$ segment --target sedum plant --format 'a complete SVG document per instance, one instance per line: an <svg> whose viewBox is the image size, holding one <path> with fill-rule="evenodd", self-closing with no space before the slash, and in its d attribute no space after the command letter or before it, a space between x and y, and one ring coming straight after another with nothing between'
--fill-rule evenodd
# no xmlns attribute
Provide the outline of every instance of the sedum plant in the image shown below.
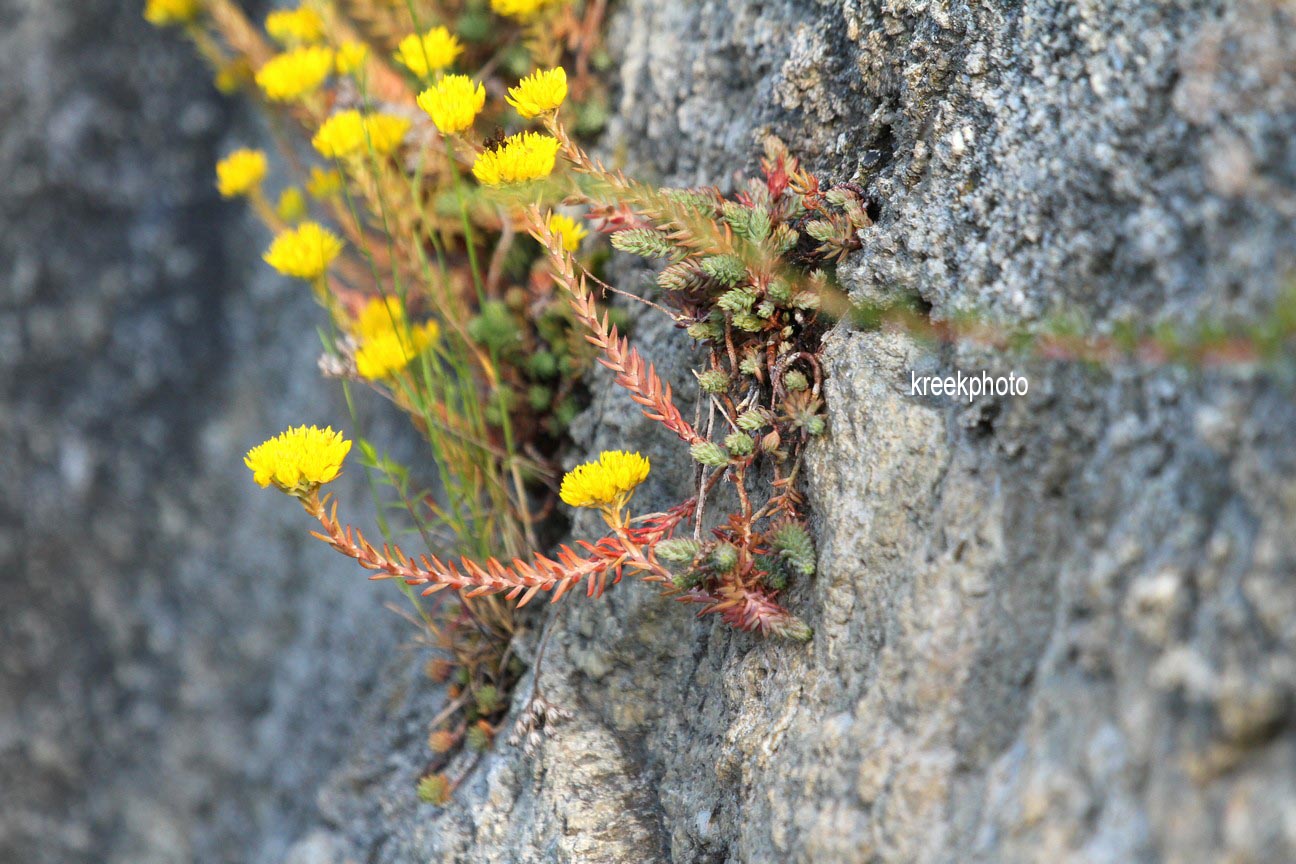
<svg viewBox="0 0 1296 864"><path fill-rule="evenodd" d="M272 196L272 160L260 150L235 149L216 166L216 186L223 196L245 200L274 235L263 257L274 270L308 284L327 320L319 369L347 391L370 390L404 413L428 444L429 487L359 434L353 443L369 476L418 533L422 550L406 553L380 508L378 542L338 518L338 502L321 489L338 475L353 444L331 429L297 426L250 450L245 460L257 483L290 494L318 522L315 535L377 578L393 580L409 598L422 637L436 652L427 675L448 685L451 703L429 726L430 761L418 791L425 801L443 803L499 729L522 667L512 646L517 608L542 594L555 601L574 589L595 597L628 574L739 629L802 640L812 633L779 599L792 580L814 574L815 556L797 480L806 443L825 431L818 350L832 263L857 246L856 234L870 224L862 194L850 185L825 189L776 141L768 142L760 176L726 196L715 189L661 190L607 169L580 145L581 136L597 129L605 101L598 36L605 3L554 0L313 0L271 13L260 27L228 0L146 0L145 17L160 26L180 26L214 67L219 88L246 93L267 111L292 180ZM614 450L565 474L558 467L595 360L696 462L695 481L666 512L635 513L632 497L651 469L641 454ZM623 332L617 312L601 304L608 293L626 294L671 317L699 346L696 411L686 419L666 384ZM656 303L613 288L600 279L594 234L608 235L612 248L659 262ZM564 531L561 506L598 511L607 532L552 549L546 541ZM536 691L513 734L531 746L544 723L564 715Z"/></svg>

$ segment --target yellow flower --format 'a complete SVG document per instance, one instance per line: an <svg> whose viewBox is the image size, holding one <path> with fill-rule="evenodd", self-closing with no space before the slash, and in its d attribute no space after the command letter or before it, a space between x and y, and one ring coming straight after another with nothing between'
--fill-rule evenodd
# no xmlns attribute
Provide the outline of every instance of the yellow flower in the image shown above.
<svg viewBox="0 0 1296 864"><path fill-rule="evenodd" d="M349 329L360 343L403 325L406 319L406 313L398 297L388 296L371 298L352 322Z"/></svg>
<svg viewBox="0 0 1296 864"><path fill-rule="evenodd" d="M380 155L389 155L397 150L401 145L412 124L410 120L404 117L379 113L365 116L365 131L369 145Z"/></svg>
<svg viewBox="0 0 1296 864"><path fill-rule="evenodd" d="M317 43L323 39L325 31L324 21L315 10L303 5L295 9L274 11L269 14L265 23L266 32L276 41L285 45L297 45Z"/></svg>
<svg viewBox="0 0 1296 864"><path fill-rule="evenodd" d="M201 0L146 0L144 14L145 19L157 27L189 23L197 18L202 9Z"/></svg>
<svg viewBox="0 0 1296 864"><path fill-rule="evenodd" d="M547 6L555 5L562 0L491 0L491 8L499 15L521 19L529 18Z"/></svg>
<svg viewBox="0 0 1296 864"><path fill-rule="evenodd" d="M442 25L429 30L425 35L411 34L403 39L399 44L395 59L420 78L426 78L433 72L443 69L451 65L464 49L456 36Z"/></svg>
<svg viewBox="0 0 1296 864"><path fill-rule="evenodd" d="M588 235L588 231L582 224L568 216L558 213L552 213L547 220L547 226L550 232L560 238L563 248L568 252L576 252L582 240Z"/></svg>
<svg viewBox="0 0 1296 864"><path fill-rule="evenodd" d="M636 453L621 451L604 451L597 461L582 464L566 474L561 482L560 495L562 501L570 506L602 509L606 512L621 510L629 500L637 486L647 478L650 470L649 460Z"/></svg>
<svg viewBox="0 0 1296 864"><path fill-rule="evenodd" d="M424 352L439 336L439 327L434 320L415 325L408 324L405 311L397 297L372 298L352 323L351 330L359 345L355 355L357 371L364 378L377 381L392 377Z"/></svg>
<svg viewBox="0 0 1296 864"><path fill-rule="evenodd" d="M339 194L343 187L343 178L340 171L336 169L325 169L318 166L312 166L306 187L310 195L320 200L325 200Z"/></svg>
<svg viewBox="0 0 1296 864"><path fill-rule="evenodd" d="M390 329L374 336L361 344L355 354L357 372L363 378L378 381L393 377L432 345L439 336L439 327L436 322L430 321L422 324Z"/></svg>
<svg viewBox="0 0 1296 864"><path fill-rule="evenodd" d="M339 475L343 462L351 447L351 443L329 427L322 430L314 426L291 428L249 450L244 459L245 464L253 473L255 482L264 488L272 484L285 493L301 497L311 494L321 485L332 481Z"/></svg>
<svg viewBox="0 0 1296 864"><path fill-rule="evenodd" d="M312 139L312 144L325 158L344 159L359 156L372 150L379 156L389 155L399 147L411 125L410 121L404 118L386 114L361 115L357 110L351 109L334 114L325 121Z"/></svg>
<svg viewBox="0 0 1296 864"><path fill-rule="evenodd" d="M302 190L296 186L290 186L282 190L276 205L276 212L279 217L290 224L296 224L305 218L308 214L308 203Z"/></svg>
<svg viewBox="0 0 1296 864"><path fill-rule="evenodd" d="M285 230L276 237L263 257L266 262L283 275L310 281L317 279L326 272L330 263L341 253L343 246L341 239L315 222L307 221L296 228Z"/></svg>
<svg viewBox="0 0 1296 864"><path fill-rule="evenodd" d="M257 83L271 101L284 102L296 101L318 89L328 77L333 67L333 52L326 47L312 46L297 49L277 55L266 62L256 74Z"/></svg>
<svg viewBox="0 0 1296 864"><path fill-rule="evenodd" d="M428 114L439 131L447 135L459 133L471 127L477 115L484 107L486 92L483 85L474 83L467 75L444 75L433 87L422 92L417 99L418 105Z"/></svg>
<svg viewBox="0 0 1296 864"><path fill-rule="evenodd" d="M263 150L239 149L231 153L219 162L216 167L218 192L224 197L231 198L249 194L261 184L267 174L267 158Z"/></svg>
<svg viewBox="0 0 1296 864"><path fill-rule="evenodd" d="M351 75L361 71L368 57L369 48L366 43L359 41L349 41L338 46L335 59L337 73L343 75Z"/></svg>
<svg viewBox="0 0 1296 864"><path fill-rule="evenodd" d="M537 71L531 75L521 79L517 87L509 88L507 102L514 107L523 118L532 118L556 110L565 100L568 90L566 72L561 66L549 70Z"/></svg>
<svg viewBox="0 0 1296 864"><path fill-rule="evenodd" d="M524 132L509 137L497 148L485 151L478 156L472 170L478 181L487 186L496 186L527 181L547 177L553 170L559 143L557 139L548 135L532 132Z"/></svg>

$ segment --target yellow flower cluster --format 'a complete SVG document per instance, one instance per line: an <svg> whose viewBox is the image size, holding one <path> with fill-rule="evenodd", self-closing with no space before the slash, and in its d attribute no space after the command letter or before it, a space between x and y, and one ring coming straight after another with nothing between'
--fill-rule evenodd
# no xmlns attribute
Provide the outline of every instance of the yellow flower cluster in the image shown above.
<svg viewBox="0 0 1296 864"><path fill-rule="evenodd" d="M467 75L452 74L441 77L434 86L422 92L417 99L418 106L428 114L439 131L447 135L460 133L471 127L477 115L484 107L486 95L484 85L474 83Z"/></svg>
<svg viewBox="0 0 1296 864"><path fill-rule="evenodd" d="M515 108L522 117L530 119L556 110L564 101L568 92L567 76L564 68L558 67L548 70L540 70L522 79L516 87L509 88L506 101Z"/></svg>
<svg viewBox="0 0 1296 864"><path fill-rule="evenodd" d="M439 336L439 327L434 320L414 325L409 324L404 309L395 297L373 299L365 306L351 328L359 344L355 354L357 372L364 379L379 381L389 379L401 371L431 346Z"/></svg>
<svg viewBox="0 0 1296 864"><path fill-rule="evenodd" d="M294 102L317 90L330 75L334 66L334 56L330 49L321 46L302 47L277 55L266 62L256 74L256 81L270 101L285 102Z"/></svg>
<svg viewBox="0 0 1296 864"><path fill-rule="evenodd" d="M400 145L411 126L410 121L401 117L383 114L361 115L359 111L352 109L334 114L323 123L312 139L314 148L328 159L346 159L362 155L370 150L381 156L391 155Z"/></svg>
<svg viewBox="0 0 1296 864"><path fill-rule="evenodd" d="M340 171L336 169L327 169L316 166L312 166L306 187L309 194L319 200L326 200L339 194L343 188L343 178Z"/></svg>
<svg viewBox="0 0 1296 864"><path fill-rule="evenodd" d="M526 19L533 16L546 7L557 5L565 0L491 0L491 7L497 14L518 19Z"/></svg>
<svg viewBox="0 0 1296 864"><path fill-rule="evenodd" d="M338 46L335 58L336 72L341 75L353 75L359 72L363 67L368 58L369 49L366 43L359 41L347 41Z"/></svg>
<svg viewBox="0 0 1296 864"><path fill-rule="evenodd" d="M368 380L379 381L389 379L404 369L432 345L439 336L439 328L436 323L431 321L423 324L410 326L407 334L394 329L375 337L359 346L355 354L357 374Z"/></svg>
<svg viewBox="0 0 1296 864"><path fill-rule="evenodd" d="M411 34L403 39L399 44L395 59L420 78L426 78L433 72L449 67L463 50L462 44L445 26L438 26L421 35Z"/></svg>
<svg viewBox="0 0 1296 864"><path fill-rule="evenodd" d="M253 473L255 482L264 487L274 485L283 492L303 498L312 493L321 485L332 481L339 475L343 462L351 447L351 443L329 427L322 430L314 426L307 427L303 425L286 431L249 450L244 459L245 464Z"/></svg>
<svg viewBox="0 0 1296 864"><path fill-rule="evenodd" d="M260 186L267 173L267 158L262 150L240 149L233 151L216 165L217 181L217 188L221 196L231 198L249 194Z"/></svg>
<svg viewBox="0 0 1296 864"><path fill-rule="evenodd" d="M534 180L549 176L553 170L560 142L552 136L534 132L524 132L506 138L499 147L483 151L476 159L472 171L477 180L486 186L497 186Z"/></svg>
<svg viewBox="0 0 1296 864"><path fill-rule="evenodd" d="M188 23L196 19L202 10L201 0L146 0L144 16L147 21L156 26L163 26L183 24Z"/></svg>
<svg viewBox="0 0 1296 864"><path fill-rule="evenodd" d="M565 475L561 483L560 494L562 501L570 506L602 509L606 511L618 511L626 505L637 486L647 478L650 470L650 461L639 454L622 451L604 451L598 460L580 465Z"/></svg>
<svg viewBox="0 0 1296 864"><path fill-rule="evenodd" d="M587 229L580 223L572 218L560 213L552 213L547 220L547 226L550 232L560 238L562 244L562 248L568 252L576 252L581 242L588 234Z"/></svg>
<svg viewBox="0 0 1296 864"><path fill-rule="evenodd" d="M341 253L343 246L341 239L317 223L308 221L295 228L283 231L276 237L263 257L275 270L286 276L312 281L324 275L332 261Z"/></svg>
<svg viewBox="0 0 1296 864"><path fill-rule="evenodd" d="M369 300L352 322L349 329L358 342L367 341L395 328L406 320L406 313L398 297L390 296L376 297Z"/></svg>
<svg viewBox="0 0 1296 864"><path fill-rule="evenodd" d="M295 9L274 11L269 14L265 23L266 32L279 43L290 46L317 43L323 39L325 32L325 23L317 11L304 5Z"/></svg>

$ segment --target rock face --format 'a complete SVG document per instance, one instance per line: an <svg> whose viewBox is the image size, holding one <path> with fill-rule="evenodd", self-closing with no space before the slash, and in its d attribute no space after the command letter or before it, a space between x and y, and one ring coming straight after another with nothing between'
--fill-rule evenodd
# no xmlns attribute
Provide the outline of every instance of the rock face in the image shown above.
<svg viewBox="0 0 1296 864"><path fill-rule="evenodd" d="M533 759L504 746L485 756L441 811L414 801L428 719L443 705L368 584L309 544L292 509L260 497L228 467L264 427L339 411L310 369L311 344L283 340L310 305L290 288L250 275L260 239L212 202L206 175L224 116L219 107L150 165L131 145L177 134L176 109L210 97L175 62L185 49L152 42L146 56L166 71L116 70L83 94L72 71L32 77L27 67L70 52L82 25L132 39L134 18L106 3L88 25L57 3L0 14L19 23L0 80L21 80L18 133L5 128L0 174L29 197L3 200L9 297L0 321L6 392L0 430L23 457L0 462L8 572L0 614L10 648L0 671L0 772L0 850L20 860L246 860L420 862L1286 861L1296 859L1296 412L1290 374L1126 364L1101 368L839 328L827 342L830 435L811 452L807 484L820 554L819 574L793 588L787 602L817 630L806 647L734 634L627 582L594 603L571 597L556 607L539 687L576 716L551 731ZM625 153L637 172L669 184L727 183L774 132L831 180L859 182L879 203L878 223L839 276L860 300L917 293L940 319L968 312L1016 326L1067 315L1098 332L1123 320L1174 325L1270 315L1296 263L1296 11L1279 0L1004 4L625 0L612 21L622 90L607 148ZM595 387L599 399L577 428L582 448L638 447L654 460L644 507L672 504L690 469L670 442L611 387ZM1027 376L1028 395L964 400L910 395L910 376L985 371ZM660 319L640 315L634 335L677 382L687 382L687 349ZM77 324L79 303L100 311L101 328Z"/></svg>

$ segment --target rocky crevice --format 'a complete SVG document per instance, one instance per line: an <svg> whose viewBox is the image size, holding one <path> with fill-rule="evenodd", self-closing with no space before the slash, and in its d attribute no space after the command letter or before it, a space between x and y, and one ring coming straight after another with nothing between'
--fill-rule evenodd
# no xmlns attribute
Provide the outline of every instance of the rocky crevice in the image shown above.
<svg viewBox="0 0 1296 864"><path fill-rule="evenodd" d="M32 147L42 129L76 142L76 128L144 143L174 127L176 107L208 99L178 45L143 55L186 89L167 93L128 75L119 93L23 79L27 66L62 50L29 34L69 26L63 3L16 11L0 5L0 19L21 22L3 80L24 80L14 107L25 131L4 135L3 176L19 186L41 165L31 201L73 176L137 215L188 189L176 212L233 232L214 245L197 229L161 244L195 263L121 277L141 329L101 328L132 345L176 337L163 295L198 304L221 338L157 366L199 392L168 424L170 377L147 389L141 362L111 339L38 343L43 305L24 293L33 266L15 252L0 337L25 340L9 383L0 428L24 456L22 472L0 461L1 501L26 501L27 522L3 525L13 582L0 622L24 640L4 671L0 767L28 782L2 793L0 848L31 860L194 860L578 862L955 861L1278 861L1296 857L1296 645L1296 421L1290 380L1245 369L1100 368L838 328L825 343L830 435L811 450L807 482L821 564L787 599L817 630L807 647L738 635L626 582L598 601L561 602L540 683L576 717L555 729L534 759L498 746L443 811L417 804L411 789L426 760L425 725L441 703L372 586L304 540L301 521L233 476L239 448L265 426L340 415L311 366L312 345L282 338L311 313L308 300L252 269L260 239L215 206L205 173L226 117L220 107L161 165L133 168L141 186L103 184L99 144L76 166ZM839 277L857 299L918 295L937 319L971 311L1014 326L1071 314L1086 328L1269 314L1296 262L1296 21L1278 1L981 5L954 2L626 2L610 21L620 93L605 148L643 175L671 185L730 184L775 133L829 180L860 182L877 203L877 223ZM654 460L642 507L673 504L692 475L685 457L604 380L576 430L581 452L630 446ZM84 250L38 245L65 232L38 221L7 236L44 250L41 267L105 259L121 228L76 198ZM957 401L909 395L910 375L981 371L1028 376L1028 396ZM688 345L665 321L637 314L633 333L669 380L688 385ZM117 440L108 405L128 429L168 426L165 458ZM121 363L117 389L91 388L66 358ZM112 298L103 268L49 276L61 304L83 282ZM88 525L93 551L54 559L30 550L66 548L64 524ZM101 7L115 39L142 39L142 28ZM130 215L134 238L185 221ZM81 97L94 122L53 119ZM60 817L37 815L66 800L89 802ZM59 680L41 672L69 640ZM193 272L219 274L194 302ZM643 285L646 274L621 264L626 286ZM107 779L80 790L87 764ZM135 260L164 260L148 245Z"/></svg>

